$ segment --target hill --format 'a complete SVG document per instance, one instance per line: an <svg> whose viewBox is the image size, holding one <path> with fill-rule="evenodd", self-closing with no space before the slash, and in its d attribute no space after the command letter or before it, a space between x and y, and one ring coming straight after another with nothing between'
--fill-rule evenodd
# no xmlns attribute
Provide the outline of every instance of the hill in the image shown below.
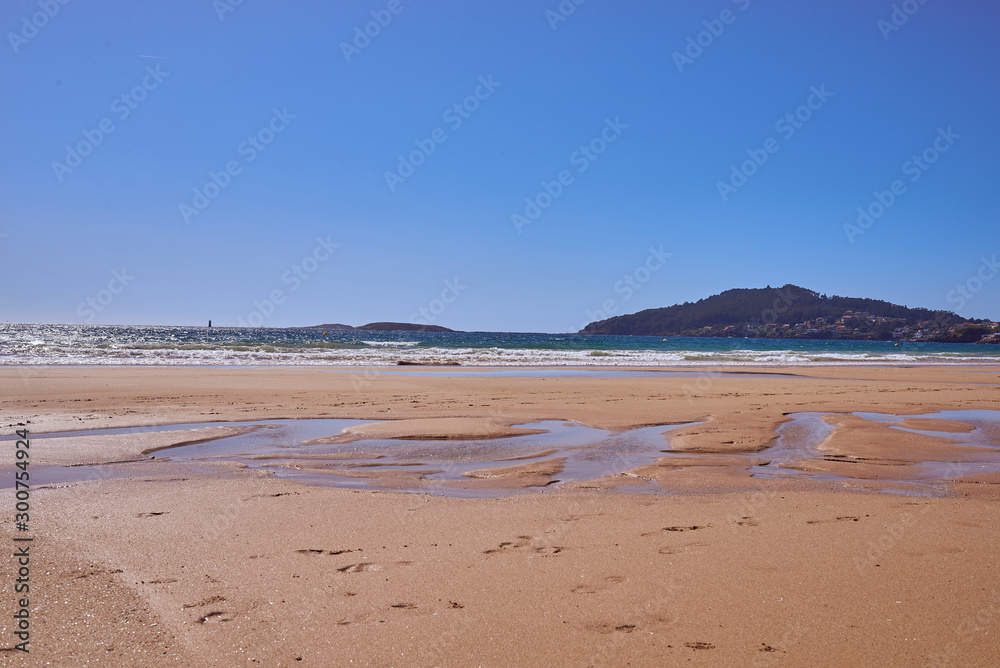
<svg viewBox="0 0 1000 668"><path fill-rule="evenodd" d="M593 334L672 336L710 336L884 340L967 340L979 333L972 326L990 326L986 320L969 320L952 312L908 307L873 299L822 295L809 289L788 284L780 288L731 289L701 300L619 316L588 324L580 333Z"/></svg>
<svg viewBox="0 0 1000 668"><path fill-rule="evenodd" d="M442 326L408 323L380 322L363 325L355 328L355 330L376 331L407 331L430 332L453 332L456 331Z"/></svg>
<svg viewBox="0 0 1000 668"><path fill-rule="evenodd" d="M335 323L330 324L325 324L313 326L305 327L302 329L312 329L335 330L352 330L355 328L352 326L343 324Z"/></svg>
<svg viewBox="0 0 1000 668"><path fill-rule="evenodd" d="M376 322L356 327L342 324L327 324L305 327L303 329L343 330L362 331L406 331L429 332L452 332L456 331L437 325L428 325L412 323L382 322Z"/></svg>

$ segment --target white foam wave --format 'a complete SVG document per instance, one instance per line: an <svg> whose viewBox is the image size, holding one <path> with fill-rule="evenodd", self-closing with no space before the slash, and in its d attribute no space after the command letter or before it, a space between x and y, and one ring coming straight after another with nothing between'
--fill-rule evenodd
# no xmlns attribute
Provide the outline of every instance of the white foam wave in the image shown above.
<svg viewBox="0 0 1000 668"><path fill-rule="evenodd" d="M57 347L38 353L26 350L0 357L0 365L266 365L315 366L392 366L401 361L429 364L458 363L463 366L494 366L503 367L526 366L669 366L673 367L720 366L860 365L883 364L996 364L996 357L950 353L899 353L729 350L716 352L681 350L675 351L615 350L612 356L593 355L591 350L565 350L486 348L413 348L414 341L401 346L378 345L368 348L275 348L270 346L210 348L200 346L103 348L91 347Z"/></svg>
<svg viewBox="0 0 1000 668"><path fill-rule="evenodd" d="M361 343L371 346L392 347L406 347L417 346L419 342L413 341L372 341L362 340Z"/></svg>

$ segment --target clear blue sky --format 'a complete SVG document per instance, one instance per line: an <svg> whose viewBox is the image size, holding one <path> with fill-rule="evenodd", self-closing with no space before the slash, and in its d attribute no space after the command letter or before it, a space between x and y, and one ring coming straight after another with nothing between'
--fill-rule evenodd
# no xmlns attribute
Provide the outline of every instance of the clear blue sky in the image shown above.
<svg viewBox="0 0 1000 668"><path fill-rule="evenodd" d="M412 320L422 307L437 324L466 330L575 331L606 306L618 314L698 299L729 288L795 283L821 292L957 310L966 316L1000 318L1000 278L982 264L1000 252L998 213L1000 7L976 0L909 2L894 26L892 1L811 2L745 0L690 3L585 1L560 21L558 1L310 1L144 0L7 1L0 10L3 145L0 166L0 319L15 322L235 325L241 320L271 326ZM898 179L899 196L867 228L845 229ZM544 188L562 192L527 226L512 222ZM768 158L744 183L731 179L731 167L762 153ZM417 140L435 148L410 175L397 157L418 151ZM211 183L210 172L227 185L202 202L192 192ZM921 169L908 161L926 151L937 160ZM775 124L797 110L805 122ZM318 245L318 237L340 245L331 252ZM84 157L67 156L83 142ZM279 291L273 311L264 302Z"/></svg>

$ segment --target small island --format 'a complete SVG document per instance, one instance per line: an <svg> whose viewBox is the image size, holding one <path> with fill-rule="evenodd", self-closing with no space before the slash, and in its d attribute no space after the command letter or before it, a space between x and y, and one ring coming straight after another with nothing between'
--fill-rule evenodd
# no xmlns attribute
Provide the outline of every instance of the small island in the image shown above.
<svg viewBox="0 0 1000 668"><path fill-rule="evenodd" d="M383 322L375 322L356 327L338 323L326 324L304 327L301 329L338 330L363 331L396 331L419 332L453 332L457 331L442 326L413 323Z"/></svg>

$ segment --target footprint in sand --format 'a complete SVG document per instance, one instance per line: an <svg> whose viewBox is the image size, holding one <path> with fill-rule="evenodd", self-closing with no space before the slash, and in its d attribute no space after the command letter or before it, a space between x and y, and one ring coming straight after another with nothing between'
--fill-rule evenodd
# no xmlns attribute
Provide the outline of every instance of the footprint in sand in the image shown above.
<svg viewBox="0 0 1000 668"><path fill-rule="evenodd" d="M556 555L568 549L564 547L544 544L539 544L539 541L531 536L522 535L517 537L516 540L503 542L496 548L486 550L482 553L490 555L512 551L528 552L546 556Z"/></svg>
<svg viewBox="0 0 1000 668"><path fill-rule="evenodd" d="M637 630L642 630L646 631L661 627L666 624L672 624L676 619L671 615L662 611L643 611L626 622L602 622L586 624L583 628L589 631L603 634L624 633L631 633Z"/></svg>
<svg viewBox="0 0 1000 668"><path fill-rule="evenodd" d="M336 569L339 573L359 573L380 570L380 566L373 563L356 563Z"/></svg>
<svg viewBox="0 0 1000 668"><path fill-rule="evenodd" d="M664 532L680 532L693 531L708 528L710 528L710 525L690 525L686 526L670 526L641 534L642 537L646 537L658 535Z"/></svg>
<svg viewBox="0 0 1000 668"><path fill-rule="evenodd" d="M608 576L603 579L603 581L597 584L582 584L571 589L571 593L588 594L592 594L607 590L611 585L620 584L628 580L623 576Z"/></svg>
<svg viewBox="0 0 1000 668"><path fill-rule="evenodd" d="M587 623L581 627L586 630L603 634L628 633L638 630L651 632L676 623L678 619L678 615L668 602L660 600L649 602L623 620Z"/></svg>
<svg viewBox="0 0 1000 668"><path fill-rule="evenodd" d="M631 633L637 629L639 625L629 623L625 624L605 623L595 623L584 626L587 630L603 634L622 633Z"/></svg>
<svg viewBox="0 0 1000 668"><path fill-rule="evenodd" d="M226 613L223 611L212 611L196 620L197 623L204 624L210 621L219 622L227 622L232 621L233 617L226 617Z"/></svg>
<svg viewBox="0 0 1000 668"><path fill-rule="evenodd" d="M590 585L579 585L571 589L571 593L584 594L592 594L597 593L607 588L605 587Z"/></svg>
<svg viewBox="0 0 1000 668"><path fill-rule="evenodd" d="M381 570L386 566L399 565L401 566L410 565L414 562L408 561L398 561L391 564L383 564L363 562L352 564L336 569L338 573L361 573Z"/></svg>
<svg viewBox="0 0 1000 668"><path fill-rule="evenodd" d="M96 575L100 575L104 573L101 569L94 569L87 572L72 575L74 579L85 579L91 576Z"/></svg>
<svg viewBox="0 0 1000 668"><path fill-rule="evenodd" d="M807 521L807 524L815 524L828 523L848 521L852 521L856 522L860 521L861 517L859 516L839 516L832 519L822 520L811 520ZM866 514L865 517L869 517Z"/></svg>
<svg viewBox="0 0 1000 668"><path fill-rule="evenodd" d="M700 542L692 542L674 546L666 546L658 550L659 554L668 555L680 554L687 551L691 548L701 547L705 547L709 544Z"/></svg>
<svg viewBox="0 0 1000 668"><path fill-rule="evenodd" d="M215 603L223 602L226 600L224 597L216 595L217 596L212 596L196 603L186 604L182 605L182 608L186 609L190 608L201 607Z"/></svg>

